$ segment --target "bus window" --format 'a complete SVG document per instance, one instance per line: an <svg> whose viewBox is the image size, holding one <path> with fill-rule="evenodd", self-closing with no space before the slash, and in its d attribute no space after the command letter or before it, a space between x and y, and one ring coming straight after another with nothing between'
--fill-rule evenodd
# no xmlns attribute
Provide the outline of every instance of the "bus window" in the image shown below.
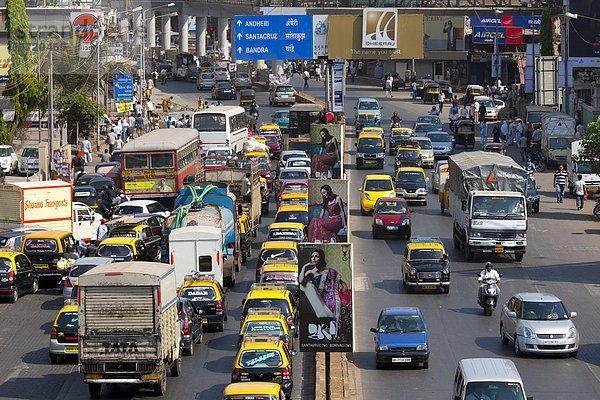
<svg viewBox="0 0 600 400"><path fill-rule="evenodd" d="M148 159L146 154L125 154L124 159L125 169L127 170L144 169L148 169Z"/></svg>
<svg viewBox="0 0 600 400"><path fill-rule="evenodd" d="M174 167L173 158L173 153L166 153L164 154L150 154L151 164L151 169L170 169Z"/></svg>
<svg viewBox="0 0 600 400"><path fill-rule="evenodd" d="M218 114L203 113L194 115L194 128L201 132L222 131L226 131L226 117L222 114Z"/></svg>

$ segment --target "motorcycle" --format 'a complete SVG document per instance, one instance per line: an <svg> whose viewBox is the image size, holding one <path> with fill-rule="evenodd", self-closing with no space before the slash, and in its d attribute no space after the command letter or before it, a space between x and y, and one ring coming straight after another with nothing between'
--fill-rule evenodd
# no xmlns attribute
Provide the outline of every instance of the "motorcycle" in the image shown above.
<svg viewBox="0 0 600 400"><path fill-rule="evenodd" d="M528 156L536 167L536 171L541 173L545 171L547 162L546 158L538 145L532 144L528 150Z"/></svg>
<svg viewBox="0 0 600 400"><path fill-rule="evenodd" d="M593 214L599 219L600 219L600 198L596 199L596 204L593 210Z"/></svg>
<svg viewBox="0 0 600 400"><path fill-rule="evenodd" d="M494 309L496 308L500 291L496 279L492 278L487 278L480 281L480 290L479 294L478 303L484 310L484 314L490 316L492 315Z"/></svg>

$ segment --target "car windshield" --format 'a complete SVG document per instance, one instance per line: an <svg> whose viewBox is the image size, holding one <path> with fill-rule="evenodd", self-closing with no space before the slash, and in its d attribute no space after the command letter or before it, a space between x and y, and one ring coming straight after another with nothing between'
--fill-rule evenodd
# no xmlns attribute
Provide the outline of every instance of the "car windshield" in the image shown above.
<svg viewBox="0 0 600 400"><path fill-rule="evenodd" d="M12 263L10 259L2 257L0 257L0 273L4 273L9 272L12 268Z"/></svg>
<svg viewBox="0 0 600 400"><path fill-rule="evenodd" d="M280 312L286 315L290 313L290 310L286 301L282 299L248 299L244 304L244 308L242 316L246 316L249 309L252 308L279 308Z"/></svg>
<svg viewBox="0 0 600 400"><path fill-rule="evenodd" d="M415 128L415 133L423 132L434 131L437 129L437 126L433 124L427 123L420 123L422 124L417 124Z"/></svg>
<svg viewBox="0 0 600 400"><path fill-rule="evenodd" d="M481 106L485 106L487 108L491 107L495 107L495 103L490 100L477 100L477 101L480 105Z"/></svg>
<svg viewBox="0 0 600 400"><path fill-rule="evenodd" d="M214 77L212 73L202 73L201 75L201 79L212 80Z"/></svg>
<svg viewBox="0 0 600 400"><path fill-rule="evenodd" d="M248 334L264 334L283 335L284 331L282 325L279 321L248 321L244 326L243 335Z"/></svg>
<svg viewBox="0 0 600 400"><path fill-rule="evenodd" d="M243 351L240 356L239 363L241 367L246 368L275 368L279 367L283 363L282 358L280 352L277 350L253 350L249 351Z"/></svg>
<svg viewBox="0 0 600 400"><path fill-rule="evenodd" d="M28 239L25 241L24 248L25 252L30 253L56 253L58 249L58 245L56 240L50 239Z"/></svg>
<svg viewBox="0 0 600 400"><path fill-rule="evenodd" d="M582 174L592 174L592 169L590 165L585 163L577 163L577 173Z"/></svg>
<svg viewBox="0 0 600 400"><path fill-rule="evenodd" d="M389 191L393 190L393 186L391 180L389 179L384 179L372 180L370 179L365 182L365 191Z"/></svg>
<svg viewBox="0 0 600 400"><path fill-rule="evenodd" d="M418 144L421 149L432 149L431 141L428 139L417 139Z"/></svg>
<svg viewBox="0 0 600 400"><path fill-rule="evenodd" d="M438 260L443 258L444 252L440 249L414 249L410 251L410 261L417 260Z"/></svg>
<svg viewBox="0 0 600 400"><path fill-rule="evenodd" d="M570 148L570 140L566 138L550 138L549 141L549 148L553 150L565 150Z"/></svg>
<svg viewBox="0 0 600 400"><path fill-rule="evenodd" d="M382 320L380 321L378 330L382 333L398 333L421 332L425 332L425 326L419 315L388 315L383 316Z"/></svg>
<svg viewBox="0 0 600 400"><path fill-rule="evenodd" d="M523 302L520 318L527 320L564 320L569 319L569 315L561 301L557 302Z"/></svg>
<svg viewBox="0 0 600 400"><path fill-rule="evenodd" d="M451 138L448 134L440 133L428 133L427 136L431 141L432 142L451 142Z"/></svg>
<svg viewBox="0 0 600 400"><path fill-rule="evenodd" d="M92 264L90 265L77 265L70 270L69 276L73 278L77 278L81 275L89 271L97 266L97 265Z"/></svg>
<svg viewBox="0 0 600 400"><path fill-rule="evenodd" d="M304 180L309 178L307 172L305 171L282 171L280 175L280 179L287 180Z"/></svg>
<svg viewBox="0 0 600 400"><path fill-rule="evenodd" d="M10 156L11 152L11 149L9 148L0 148L0 157L3 157Z"/></svg>
<svg viewBox="0 0 600 400"><path fill-rule="evenodd" d="M261 261L265 261L268 259L274 259L279 258L293 260L297 260L297 255L295 251L291 249L266 249L261 254Z"/></svg>
<svg viewBox="0 0 600 400"><path fill-rule="evenodd" d="M409 131L401 131L393 130L391 133L390 137L393 138L407 138L411 136L411 132Z"/></svg>
<svg viewBox="0 0 600 400"><path fill-rule="evenodd" d="M382 201L378 203L376 208L375 213L380 214L407 214L408 210L404 203L397 201Z"/></svg>
<svg viewBox="0 0 600 400"><path fill-rule="evenodd" d="M98 256L104 257L108 257L123 258L127 260L132 260L132 253L130 247L125 245L100 245L97 252Z"/></svg>
<svg viewBox="0 0 600 400"><path fill-rule="evenodd" d="M469 382L466 387L465 394L465 398L472 399L522 400L524 400L523 392L520 384L516 382Z"/></svg>
<svg viewBox="0 0 600 400"><path fill-rule="evenodd" d="M359 141L358 147L367 147L371 148L378 147L383 147L382 140L378 138L360 138Z"/></svg>
<svg viewBox="0 0 600 400"><path fill-rule="evenodd" d="M501 219L523 219L525 215L525 206L523 198L512 196L503 196L495 195L493 196L475 196L472 201L473 205L472 209L474 219L481 219L492 218Z"/></svg>
<svg viewBox="0 0 600 400"><path fill-rule="evenodd" d="M114 214L117 215L129 215L134 214L143 213L144 211L143 207L139 206L131 206L126 205L119 207L115 210Z"/></svg>
<svg viewBox="0 0 600 400"><path fill-rule="evenodd" d="M244 73L238 73L234 76L236 76L236 78L241 79L247 79L249 78L248 74Z"/></svg>
<svg viewBox="0 0 600 400"><path fill-rule="evenodd" d="M363 110L379 110L379 105L377 102L373 101L362 101L364 102L360 102L359 106L356 108Z"/></svg>
<svg viewBox="0 0 600 400"><path fill-rule="evenodd" d="M308 224L308 213L300 211L281 211L277 213L276 222L298 222L303 223L306 227Z"/></svg>
<svg viewBox="0 0 600 400"><path fill-rule="evenodd" d="M416 122L419 123L426 123L436 125L441 125L441 121L439 117L437 116L432 116L426 115L428 116L420 116L418 117Z"/></svg>
<svg viewBox="0 0 600 400"><path fill-rule="evenodd" d="M78 314L77 310L72 312L66 312L60 313L59 317L58 317L56 325L61 328L77 328L78 326Z"/></svg>
<svg viewBox="0 0 600 400"><path fill-rule="evenodd" d="M216 295L214 289L208 286L204 287L200 286L196 286L192 287L186 287L181 290L181 297L186 298L193 302L207 301L211 301L215 299Z"/></svg>
<svg viewBox="0 0 600 400"><path fill-rule="evenodd" d="M289 167L310 167L311 165L311 161L309 160L291 160L288 164Z"/></svg>
<svg viewBox="0 0 600 400"><path fill-rule="evenodd" d="M400 172L397 177L397 182L400 183L423 183L426 181L425 180L422 173L418 171L410 172L404 171L406 172Z"/></svg>
<svg viewBox="0 0 600 400"><path fill-rule="evenodd" d="M36 148L25 148L22 153L22 156L25 157L30 157L37 158L38 156L38 149Z"/></svg>
<svg viewBox="0 0 600 400"><path fill-rule="evenodd" d="M378 118L378 116L373 114L359 114L357 119L358 119L359 122L376 122L376 121Z"/></svg>
<svg viewBox="0 0 600 400"><path fill-rule="evenodd" d="M216 84L217 88L220 88L229 89L233 86L230 83L226 82L220 82Z"/></svg>

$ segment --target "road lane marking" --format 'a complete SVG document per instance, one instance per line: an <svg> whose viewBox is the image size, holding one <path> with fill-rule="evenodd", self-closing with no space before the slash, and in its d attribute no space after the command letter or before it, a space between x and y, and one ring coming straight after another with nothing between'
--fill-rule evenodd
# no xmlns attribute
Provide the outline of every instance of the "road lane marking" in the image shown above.
<svg viewBox="0 0 600 400"><path fill-rule="evenodd" d="M354 283L354 291L365 292L369 290L370 285L368 277L355 276Z"/></svg>
<svg viewBox="0 0 600 400"><path fill-rule="evenodd" d="M22 362L16 366L12 368L12 371L2 383L3 384L9 381L9 380L17 378L23 370L28 369L29 367L26 363Z"/></svg>
<svg viewBox="0 0 600 400"><path fill-rule="evenodd" d="M600 285L594 284L584 284L584 286L592 296L600 296Z"/></svg>

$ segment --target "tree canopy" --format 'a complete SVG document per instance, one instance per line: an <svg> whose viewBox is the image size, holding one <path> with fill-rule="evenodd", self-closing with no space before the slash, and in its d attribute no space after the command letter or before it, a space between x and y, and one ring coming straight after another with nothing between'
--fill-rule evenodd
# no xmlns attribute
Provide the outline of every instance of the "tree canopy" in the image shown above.
<svg viewBox="0 0 600 400"><path fill-rule="evenodd" d="M580 160L584 160L588 161L594 173L600 174L600 116L596 121L589 123L587 127L586 132L582 140L582 147L577 158Z"/></svg>

